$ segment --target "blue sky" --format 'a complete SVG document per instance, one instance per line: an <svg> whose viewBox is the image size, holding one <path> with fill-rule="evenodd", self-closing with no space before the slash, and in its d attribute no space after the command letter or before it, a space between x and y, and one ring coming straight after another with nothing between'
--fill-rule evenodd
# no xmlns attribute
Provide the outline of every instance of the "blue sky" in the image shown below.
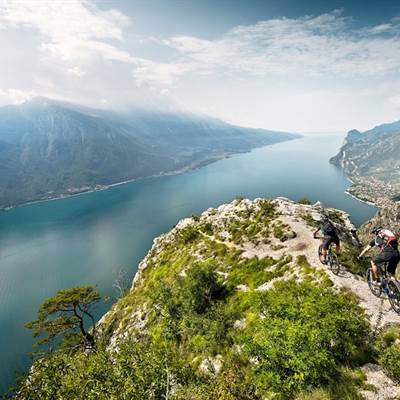
<svg viewBox="0 0 400 400"><path fill-rule="evenodd" d="M291 131L344 131L354 128L365 129L380 123L400 119L400 1L342 0L313 1L309 0L251 1L227 0L67 0L17 0L0 0L0 48L2 52L0 67L0 104L18 103L37 95L47 96L97 107L112 108L148 107L205 113L241 125Z"/></svg>
<svg viewBox="0 0 400 400"><path fill-rule="evenodd" d="M101 1L97 3L101 8L106 9L112 4L128 15L133 15L137 31L146 34L154 34L155 30L160 34L169 35L184 34L199 35L209 38L216 38L228 30L238 25L251 25L260 20L283 17L296 18L306 15L318 15L330 12L335 9L343 9L344 15L353 17L355 26L362 26L366 24L376 24L384 23L393 17L400 14L400 2L396 0L139 0L122 1Z"/></svg>

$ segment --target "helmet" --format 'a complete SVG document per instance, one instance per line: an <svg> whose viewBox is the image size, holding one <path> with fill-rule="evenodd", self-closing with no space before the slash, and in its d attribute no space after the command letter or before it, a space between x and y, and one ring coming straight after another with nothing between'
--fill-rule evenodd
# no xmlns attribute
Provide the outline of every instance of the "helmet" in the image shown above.
<svg viewBox="0 0 400 400"><path fill-rule="evenodd" d="M321 214L321 218L322 222L328 222L329 218L329 217L328 213L324 210L322 210Z"/></svg>
<svg viewBox="0 0 400 400"><path fill-rule="evenodd" d="M375 235L379 234L379 232L383 230L383 226L382 228L381 226L377 227L376 226L372 228L371 233L372 234L377 234Z"/></svg>

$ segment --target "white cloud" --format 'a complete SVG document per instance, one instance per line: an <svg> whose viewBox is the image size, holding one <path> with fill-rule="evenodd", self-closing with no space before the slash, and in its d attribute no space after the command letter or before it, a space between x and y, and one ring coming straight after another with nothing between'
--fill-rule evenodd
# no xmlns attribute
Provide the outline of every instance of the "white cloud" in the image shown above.
<svg viewBox="0 0 400 400"><path fill-rule="evenodd" d="M142 59L136 59L135 64L137 65L133 70L132 74L135 79L138 86L142 86L145 84L152 86L155 84L167 85L168 86L172 84L179 77L189 72L196 70L197 64L191 62L179 63L158 63L153 61Z"/></svg>
<svg viewBox="0 0 400 400"><path fill-rule="evenodd" d="M399 36L400 28L399 21L394 19L390 24L383 24L367 29L353 29L351 19L342 15L340 10L314 17L308 16L295 19L281 18L262 21L250 26L239 26L229 31L221 39L211 40L188 36L177 36L159 41L176 52L176 61L168 64L149 61L145 67L141 66L138 73L134 73L142 84L147 79L153 83L157 81L163 85L169 85L183 75L194 71L201 74L222 73L246 74L252 76L283 76L298 75L313 77L331 75L344 78L376 76L380 74L398 73L400 69L400 43Z"/></svg>
<svg viewBox="0 0 400 400"><path fill-rule="evenodd" d="M103 42L107 40L114 40L121 41L123 37L121 29L129 23L129 18L124 15L116 9L111 9L107 11L101 11L88 1L82 0L55 1L51 0L28 1L14 0L0 0L0 25L3 29L8 28L33 29L39 32L43 36L42 50L47 51L65 60L86 60L94 53L109 59L124 61L129 60L129 55L125 52L119 50L114 46Z"/></svg>
<svg viewBox="0 0 400 400"><path fill-rule="evenodd" d="M0 66L0 104L19 102L36 94L105 107L139 105L177 105L192 111L205 111L238 124L288 130L346 129L353 126L364 127L395 118L399 110L400 76L400 19L394 18L379 25L355 28L352 19L337 11L317 16L304 16L296 18L276 18L233 28L213 40L182 34L170 37L160 37L156 29L147 36L135 31L135 24L130 24L131 18L112 8L106 9L110 2L101 2L102 10L89 0L0 0L0 45L3 57Z"/></svg>
<svg viewBox="0 0 400 400"><path fill-rule="evenodd" d="M1 104L3 99L4 100L8 103L15 104L19 104L23 102L31 99L37 95L34 91L24 91L16 89L11 88L11 89L4 90L0 89L0 102Z"/></svg>
<svg viewBox="0 0 400 400"><path fill-rule="evenodd" d="M78 66L73 67L69 68L68 67L67 72L70 74L79 78L85 76L85 72Z"/></svg>

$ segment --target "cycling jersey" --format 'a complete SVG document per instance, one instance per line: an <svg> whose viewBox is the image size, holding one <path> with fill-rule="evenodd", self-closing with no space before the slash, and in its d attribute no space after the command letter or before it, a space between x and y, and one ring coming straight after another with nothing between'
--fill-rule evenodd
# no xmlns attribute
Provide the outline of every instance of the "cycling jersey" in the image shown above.
<svg viewBox="0 0 400 400"><path fill-rule="evenodd" d="M391 231L387 229L382 229L376 236L369 244L372 247L376 246L381 247L381 248L386 246L389 245L393 247L397 247L397 239L395 234Z"/></svg>

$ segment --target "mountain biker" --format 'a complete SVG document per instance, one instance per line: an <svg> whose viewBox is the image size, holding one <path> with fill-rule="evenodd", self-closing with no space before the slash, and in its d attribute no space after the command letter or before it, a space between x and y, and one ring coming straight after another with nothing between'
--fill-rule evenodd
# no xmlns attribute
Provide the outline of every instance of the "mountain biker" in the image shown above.
<svg viewBox="0 0 400 400"><path fill-rule="evenodd" d="M323 258L322 263L326 264L327 256L329 247L333 242L336 246L336 253L339 254L340 250L340 241L336 227L333 224L328 217L329 216L323 215L321 226L314 232L314 238L317 238L317 234L320 230L323 235L322 250L322 254Z"/></svg>
<svg viewBox="0 0 400 400"><path fill-rule="evenodd" d="M360 254L358 258L360 258L373 247L379 247L381 251L376 255L372 257L371 262L372 270L375 284L379 284L380 270L381 266L386 263L387 265L387 270L391 275L395 276L396 272L396 267L400 260L400 255L398 249L398 242L395 234L391 231L382 227L374 227L371 231L375 236Z"/></svg>

